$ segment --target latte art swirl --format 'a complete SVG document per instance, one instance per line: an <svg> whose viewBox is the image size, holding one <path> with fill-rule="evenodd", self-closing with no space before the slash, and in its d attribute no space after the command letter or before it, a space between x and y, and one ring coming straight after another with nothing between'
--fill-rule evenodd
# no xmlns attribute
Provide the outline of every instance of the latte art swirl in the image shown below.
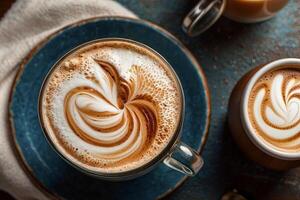
<svg viewBox="0 0 300 200"><path fill-rule="evenodd" d="M109 41L100 42L80 48L62 60L50 75L45 83L42 98L41 114L48 138L59 152L70 161L80 167L97 172L112 173L131 170L146 164L158 156L170 142L173 137L180 122L182 103L180 88L177 81L166 62L153 52L143 47L124 41Z"/></svg>
<svg viewBox="0 0 300 200"><path fill-rule="evenodd" d="M253 124L258 134L271 144L283 150L294 151L300 149L300 72L296 70L278 70L262 77L251 92L250 107L250 115L253 119Z"/></svg>
<svg viewBox="0 0 300 200"><path fill-rule="evenodd" d="M139 73L128 82L121 78L113 66L107 63L100 61L95 61L99 66L95 67L94 76L89 78L90 84L80 86L69 91L65 99L66 116L69 124L77 135L83 140L102 149L101 153L97 156L107 159L121 160L139 152L148 142L156 132L157 116L156 106L150 97L138 95L142 93L143 87L141 83L143 78L139 77ZM91 88L89 85L95 85ZM139 70L135 68L132 70Z"/></svg>

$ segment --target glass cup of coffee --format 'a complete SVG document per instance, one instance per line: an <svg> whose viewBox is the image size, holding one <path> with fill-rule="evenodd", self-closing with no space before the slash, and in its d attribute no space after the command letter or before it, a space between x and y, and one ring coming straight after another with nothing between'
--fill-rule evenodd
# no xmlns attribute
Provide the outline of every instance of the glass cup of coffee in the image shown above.
<svg viewBox="0 0 300 200"><path fill-rule="evenodd" d="M283 170L295 167L300 166L300 59L292 58L287 58L274 61L270 63L255 68L249 72L239 80L232 93L230 98L229 105L228 120L230 129L233 137L240 148L249 158L268 168L278 170Z"/></svg>
<svg viewBox="0 0 300 200"><path fill-rule="evenodd" d="M230 19L238 22L247 23L251 23L263 21L268 19L272 17L284 7L288 2L288 0L200 0L198 4L190 11L183 21L182 26L185 32L191 36L195 36L205 31L217 21L222 14Z"/></svg>
<svg viewBox="0 0 300 200"><path fill-rule="evenodd" d="M48 74L44 82L40 93L39 108L39 116L41 125L50 144L59 155L73 166L81 171L105 180L125 180L135 178L148 172L161 162L172 168L189 176L195 175L202 167L203 161L197 152L180 141L185 108L184 103L184 96L181 84L175 72L165 59L151 48L135 41L118 38L109 38L88 42L72 50L65 55L56 63Z"/></svg>

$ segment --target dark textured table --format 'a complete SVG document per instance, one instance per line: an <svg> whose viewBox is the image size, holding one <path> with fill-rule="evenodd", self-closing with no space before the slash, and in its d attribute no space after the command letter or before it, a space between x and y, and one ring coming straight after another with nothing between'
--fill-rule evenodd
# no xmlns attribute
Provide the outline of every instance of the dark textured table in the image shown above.
<svg viewBox="0 0 300 200"><path fill-rule="evenodd" d="M204 151L205 166L198 176L190 179L181 187L169 196L170 199L205 200L220 199L222 194L235 188L251 199L280 200L300 199L300 168L285 172L276 172L265 169L246 159L233 142L228 130L226 122L227 106L230 93L238 79L251 68L258 65L275 59L287 57L300 57L300 0L291 0L288 6L273 19L263 23L249 25L239 24L223 18L206 33L196 38L190 38L184 35L180 27L182 19L197 1L184 0L117 0L143 18L155 22L171 32L181 40L194 54L202 66L207 76L210 88L212 100L212 115L209 139Z"/></svg>

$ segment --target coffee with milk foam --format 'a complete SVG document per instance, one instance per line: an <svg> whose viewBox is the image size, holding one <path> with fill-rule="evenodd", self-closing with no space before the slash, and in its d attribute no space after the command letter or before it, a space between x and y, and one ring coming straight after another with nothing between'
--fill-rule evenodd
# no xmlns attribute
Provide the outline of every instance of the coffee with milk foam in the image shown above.
<svg viewBox="0 0 300 200"><path fill-rule="evenodd" d="M292 152L296 152L300 151L300 72L299 68L288 67L268 72L265 74L257 81L252 90L248 102L248 114L252 125L255 130L255 134L259 135L261 138L273 147L281 151Z"/></svg>
<svg viewBox="0 0 300 200"><path fill-rule="evenodd" d="M63 59L47 78L41 97L40 113L48 137L59 151L70 161L86 169L106 173L122 172L134 169L144 165L154 159L166 146L170 141L175 133L180 120L182 105L182 97L179 85L175 76L165 61L156 54L145 47L125 41L111 40L113 41L100 41L80 48Z"/></svg>

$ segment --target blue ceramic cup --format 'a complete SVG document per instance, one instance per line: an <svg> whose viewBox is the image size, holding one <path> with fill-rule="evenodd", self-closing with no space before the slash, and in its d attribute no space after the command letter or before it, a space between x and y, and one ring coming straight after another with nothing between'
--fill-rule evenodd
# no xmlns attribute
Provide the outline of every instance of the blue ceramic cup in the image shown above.
<svg viewBox="0 0 300 200"><path fill-rule="evenodd" d="M145 45L135 41L121 38L106 38L91 41L78 46L67 53L58 60L53 66L46 77L41 88L39 98L39 118L42 129L43 127L44 134L47 139L49 143L57 153L61 157L72 166L82 172L96 177L101 179L113 181L118 181L131 179L136 178L147 173L160 163L162 162L169 167L182 173L188 176L194 176L201 169L203 165L203 161L199 154L194 150L185 144L180 141L181 136L182 132L182 128L184 117L185 108L184 99L184 93L179 79L175 72L169 63L158 53L156 51ZM78 49L91 44L96 43L102 41L124 41L143 48L153 53L165 61L170 71L180 87L180 94L181 102L180 119L176 129L172 137L164 149L156 156L151 159L151 161L137 168L130 170L122 172L107 172L105 173L89 169L70 159L66 152L61 151L56 143L49 136L47 128L44 121L41 113L42 97L43 92L48 79L48 78L61 61Z"/></svg>

